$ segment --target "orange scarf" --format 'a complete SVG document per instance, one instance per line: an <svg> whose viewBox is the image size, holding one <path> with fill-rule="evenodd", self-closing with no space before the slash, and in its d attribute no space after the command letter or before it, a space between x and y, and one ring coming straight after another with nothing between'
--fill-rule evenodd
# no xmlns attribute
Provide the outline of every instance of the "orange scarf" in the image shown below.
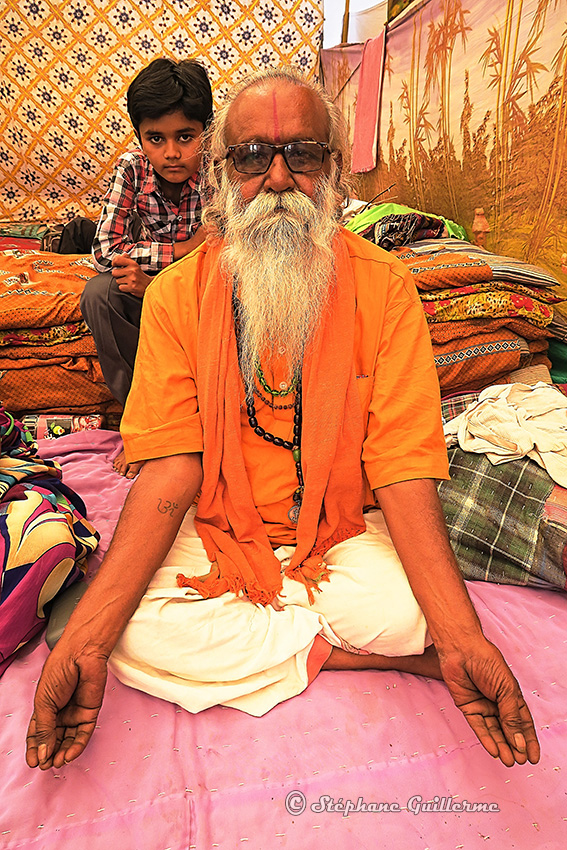
<svg viewBox="0 0 567 850"><path fill-rule="evenodd" d="M232 308L232 281L219 270L222 244L208 248L201 279L201 304L198 337L198 401L204 432L203 483L196 516L196 526L212 564L209 575L190 579L178 575L178 585L195 588L203 597L218 596L228 590L238 593L243 590L252 602L268 605L282 588L281 564L273 553L264 525L254 503L242 453L240 408L241 386ZM285 574L305 584L310 601L321 580L328 580L328 571L321 557L331 546L364 531L361 453L364 430L361 407L355 380L353 357L355 306L354 283L349 256L341 235L334 240L337 286L320 327L305 355L302 378L303 420L301 454L305 489L297 527L297 547Z"/></svg>

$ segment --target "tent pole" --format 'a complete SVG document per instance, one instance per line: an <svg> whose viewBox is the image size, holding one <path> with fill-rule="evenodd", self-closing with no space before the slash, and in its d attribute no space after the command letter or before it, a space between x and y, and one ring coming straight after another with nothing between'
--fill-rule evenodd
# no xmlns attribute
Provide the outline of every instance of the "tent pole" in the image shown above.
<svg viewBox="0 0 567 850"><path fill-rule="evenodd" d="M342 30L341 43L348 43L349 16L350 4L350 0L345 0L345 9L343 17L343 23Z"/></svg>

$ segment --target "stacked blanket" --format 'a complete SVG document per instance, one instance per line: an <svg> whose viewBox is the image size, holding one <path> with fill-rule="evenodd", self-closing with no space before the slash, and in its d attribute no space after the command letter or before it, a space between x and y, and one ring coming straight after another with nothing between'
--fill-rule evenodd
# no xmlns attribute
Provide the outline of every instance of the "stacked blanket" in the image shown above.
<svg viewBox="0 0 567 850"><path fill-rule="evenodd" d="M55 253L13 250L0 252L0 396L4 404L15 413L26 412L113 413L119 409L103 381L94 341L81 315L79 301L85 281L97 274L89 257L81 255L60 255Z"/></svg>
<svg viewBox="0 0 567 850"><path fill-rule="evenodd" d="M429 326L440 383L443 393L480 389L490 384L505 381L511 372L524 367L542 364L549 368L551 364L547 357L548 341L554 334L555 305L565 300L553 291L557 281L541 269L516 259L495 255L462 240L438 239L416 243L393 251L414 275Z"/></svg>
<svg viewBox="0 0 567 850"><path fill-rule="evenodd" d="M408 209L404 212L385 215L366 224L365 217L374 218L369 210L354 217L348 227L383 248L397 255L413 274L429 326L442 395L480 389L494 383L507 381L511 373L529 366L543 366L549 380L550 359L546 358L550 337L566 338L565 321L553 310L555 305L565 300L552 291L558 284L556 279L541 269L519 260L496 255L459 237L454 224L438 217Z"/></svg>

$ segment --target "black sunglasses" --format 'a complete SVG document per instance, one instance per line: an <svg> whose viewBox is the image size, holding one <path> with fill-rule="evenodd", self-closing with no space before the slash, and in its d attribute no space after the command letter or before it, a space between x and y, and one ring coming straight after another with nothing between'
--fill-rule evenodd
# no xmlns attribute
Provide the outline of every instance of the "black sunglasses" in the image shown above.
<svg viewBox="0 0 567 850"><path fill-rule="evenodd" d="M325 153L331 150L328 144L312 141L298 141L279 146L254 142L227 147L226 158L231 157L236 171L243 174L265 174L270 167L276 154L281 153L288 168L293 173L306 173L319 170L323 163Z"/></svg>

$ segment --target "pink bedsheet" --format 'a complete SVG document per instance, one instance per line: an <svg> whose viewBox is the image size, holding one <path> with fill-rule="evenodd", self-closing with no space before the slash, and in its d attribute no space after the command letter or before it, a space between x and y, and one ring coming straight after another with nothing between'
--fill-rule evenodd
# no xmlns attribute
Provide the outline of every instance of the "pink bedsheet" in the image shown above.
<svg viewBox="0 0 567 850"><path fill-rule="evenodd" d="M566 772L567 768L567 686L565 680L565 652L567 641L567 596L557 593L474 583L469 587L488 635L501 647L520 681L535 718L542 746L541 763L508 770L485 753L440 683L402 674L370 672L323 672L304 693L257 719L228 708L215 708L194 716L173 705L125 687L110 675L97 731L83 756L65 768L42 773L25 767L24 738L36 683L48 651L42 637L22 652L0 681L0 848L51 850L177 850L305 848L401 848L405 850L563 849L567 844ZM119 436L108 431L72 435L39 445L45 457L56 457L63 465L64 481L80 493L103 540L98 555L92 558L94 568L107 544L129 484L112 471L110 460L119 449ZM319 810L324 796L337 802L386 803L400 811L357 811L345 818L340 811ZM437 797L446 809L451 801L493 804L499 812L422 811L418 806Z"/></svg>

